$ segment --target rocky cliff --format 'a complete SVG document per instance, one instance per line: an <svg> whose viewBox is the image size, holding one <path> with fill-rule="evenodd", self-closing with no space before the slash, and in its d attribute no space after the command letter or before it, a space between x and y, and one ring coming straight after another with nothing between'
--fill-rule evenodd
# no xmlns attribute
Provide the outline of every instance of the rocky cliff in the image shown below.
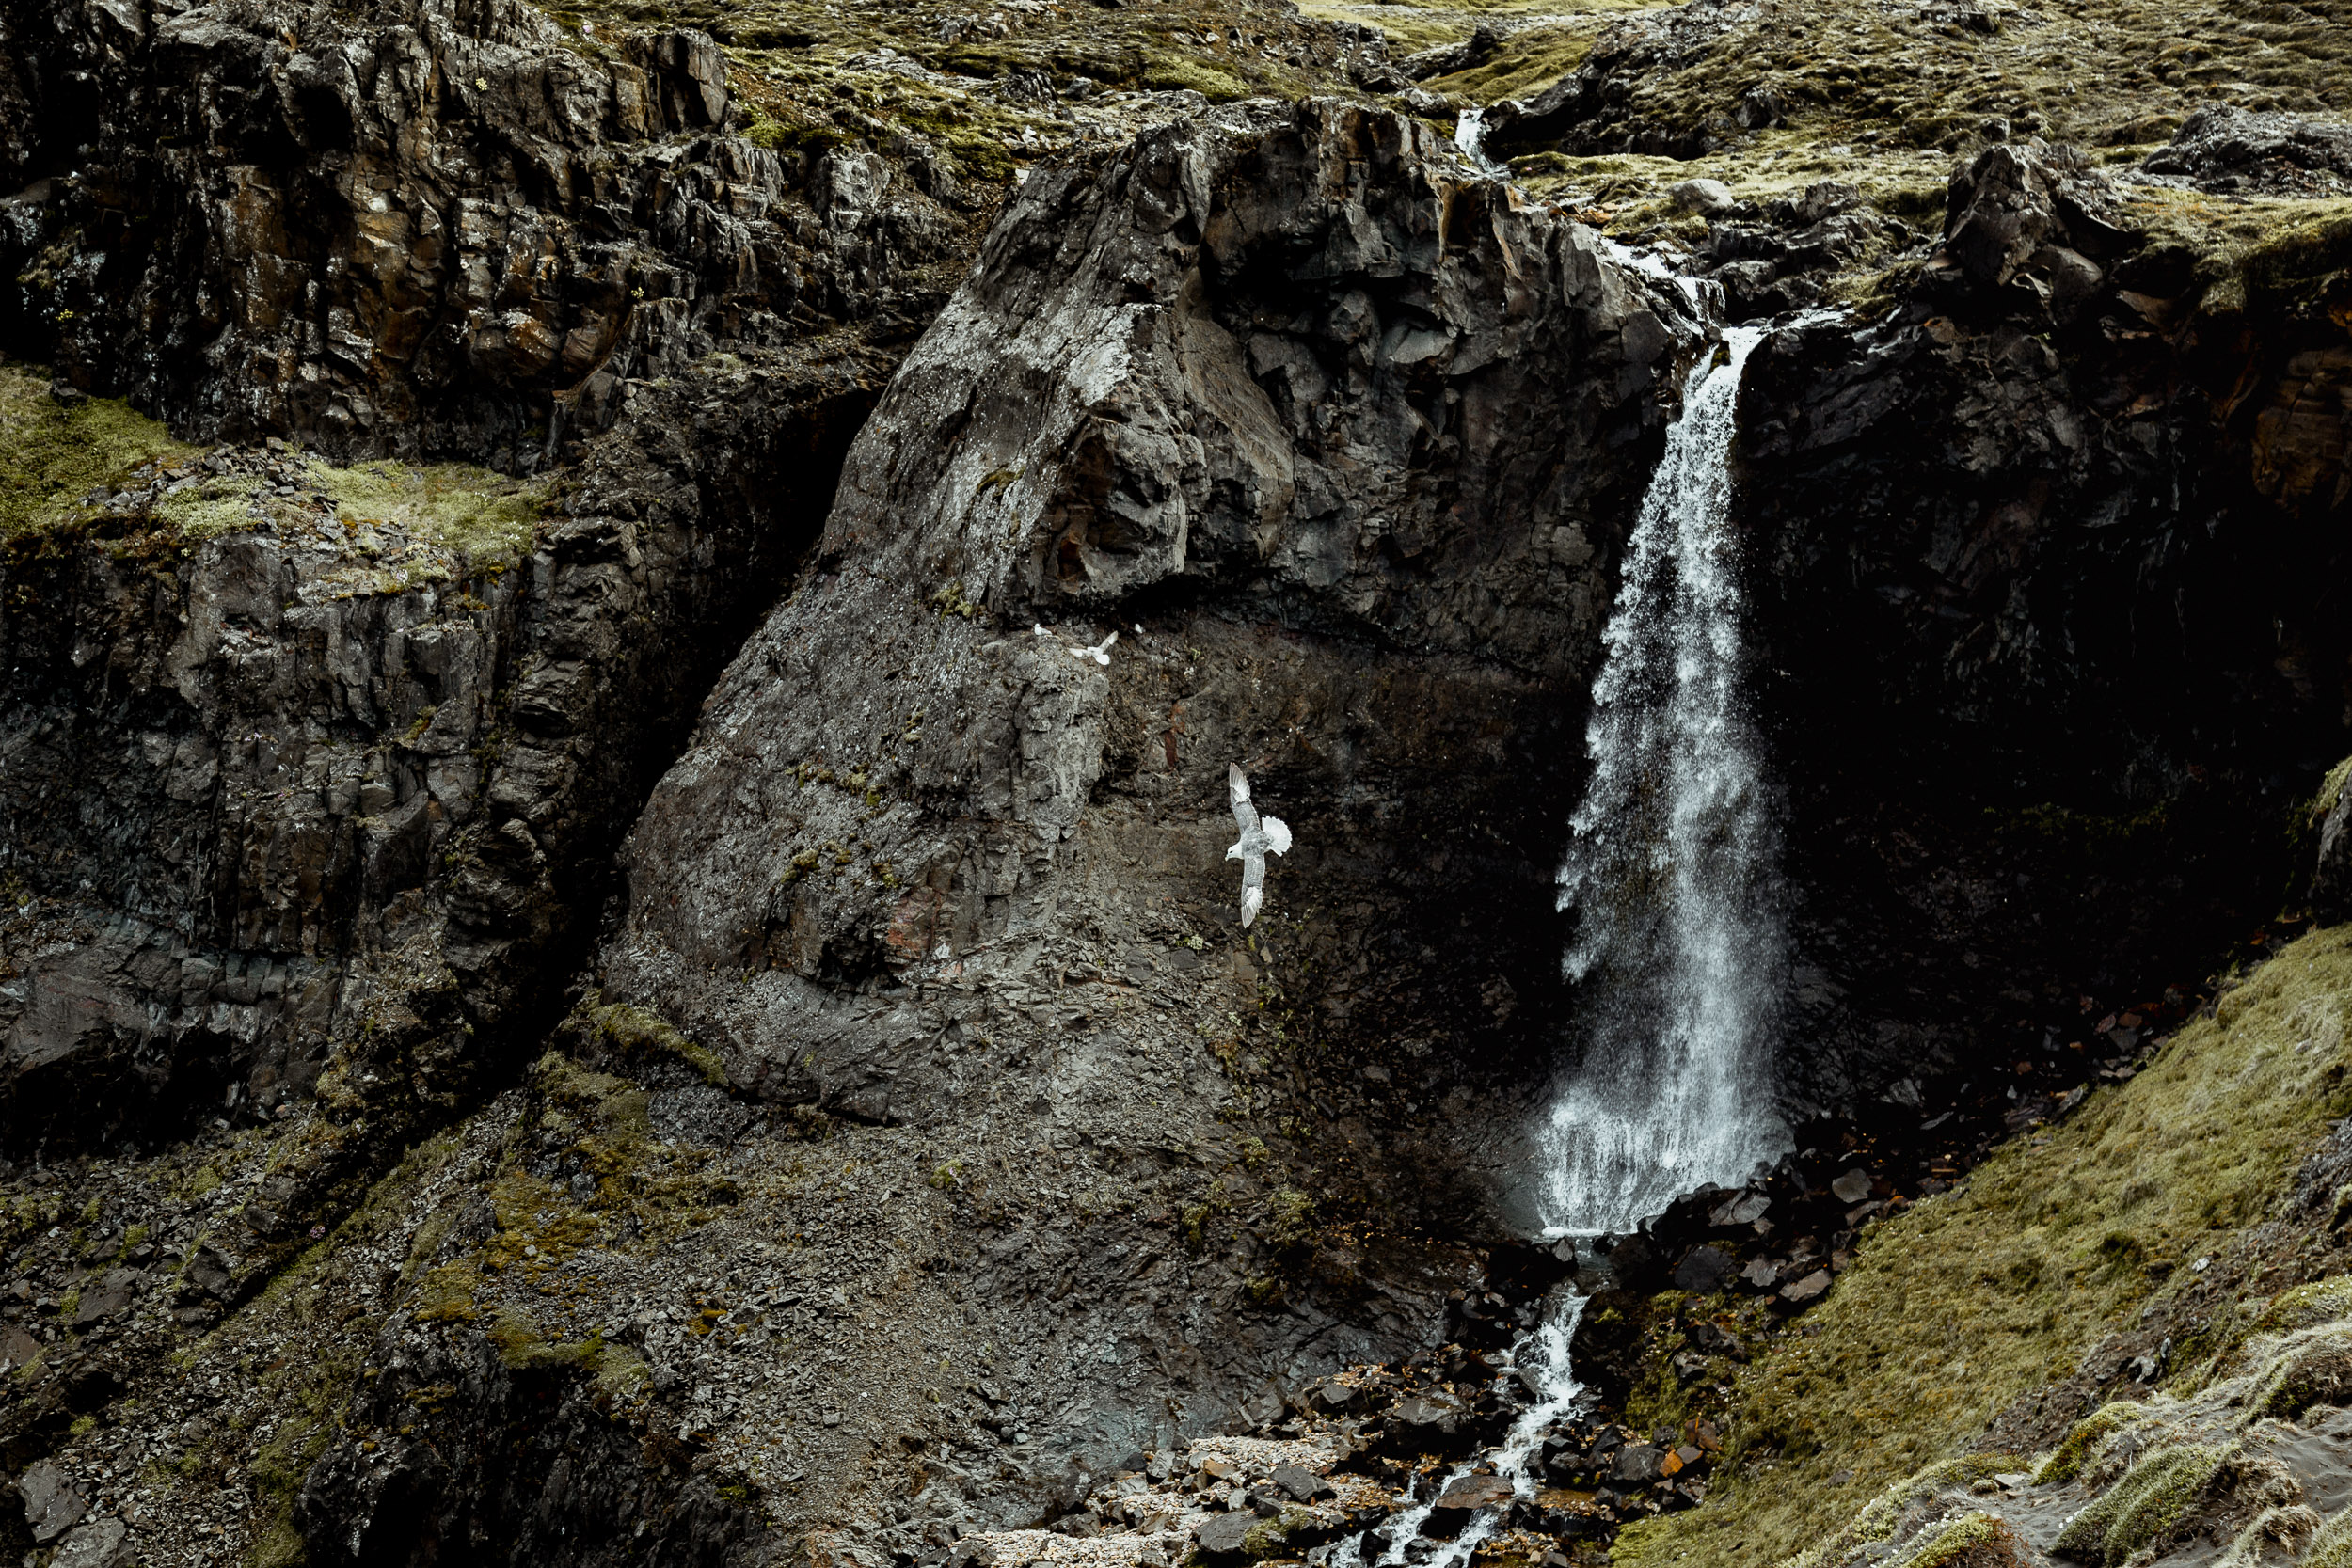
<svg viewBox="0 0 2352 1568"><path fill-rule="evenodd" d="M2219 1071L2293 1136L2226 1182L2168 1164L2148 1181L2213 1197L2201 1218L2084 1189L2065 1239L1996 1262L2018 1311L2100 1314L2099 1364L2158 1353L2120 1318L2173 1274L2195 1221L2250 1230L2216 1282L2273 1292L2334 1265L2321 1175L2280 1185L2333 1109L2341 1036L2291 995L2292 1084L2195 1017L2233 956L2265 956L2343 898L2344 736L2345 267L2331 123L2232 109L2157 127L2132 166L1987 125L1788 170L1812 90L1708 68L1769 19L1733 6L1501 24L1399 58L1359 23L1253 10L1214 29L1175 7L975 13L154 6L0 6L5 309L0 503L0 1156L6 1156L5 1443L31 1551L72 1565L145 1561L1030 1563L1088 1547L1107 1562L1293 1558L1386 1518L1424 1455L1466 1456L1525 1401L1491 1358L1565 1275L1605 1286L1580 1345L1611 1404L1543 1449L1554 1490L1532 1511L1470 1487L1426 1530L1502 1510L1524 1561L1664 1509L1627 1560L1836 1506L1837 1463L1883 1482L1974 1435L1923 1425L1855 1449L1784 1374L1809 1337L1772 1319L1820 1298L1842 1396L1867 1406L1899 1254L1974 1270L1902 1211L1991 1156L1963 1226L2022 1225L2002 1138L2095 1140ZM1779 318L1748 372L1737 463L1760 719L1785 811L1794 955L1781 1070L1802 1152L1754 1195L1715 1196L1597 1261L1519 1244L1522 1145L1571 1011L1553 884L1619 553L1685 378L1726 320ZM2057 1444L2087 1395L2000 1360L2001 1444ZM1295 833L1244 927L1228 777ZM1422 118L1485 101L1517 166L1506 178ZM1956 14L1898 30L2030 54L2027 22ZM2260 984L2328 988L2325 936ZM2226 1335L2189 1399L2244 1370ZM2164 1418L2202 1443L2223 1419L2203 1404Z"/></svg>

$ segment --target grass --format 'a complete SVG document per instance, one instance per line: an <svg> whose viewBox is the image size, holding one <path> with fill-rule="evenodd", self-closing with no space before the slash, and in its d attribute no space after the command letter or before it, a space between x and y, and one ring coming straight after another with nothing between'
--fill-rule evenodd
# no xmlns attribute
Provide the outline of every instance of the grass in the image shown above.
<svg viewBox="0 0 2352 1568"><path fill-rule="evenodd" d="M306 467L306 483L333 498L337 516L347 528L389 526L412 533L461 555L472 571L512 563L532 547L547 499L545 482L518 479L464 464L443 464L421 467L389 460L337 468L315 461Z"/></svg>
<svg viewBox="0 0 2352 1568"><path fill-rule="evenodd" d="M1614 1560L1624 1568L1692 1560L1730 1563L1779 1562L1820 1536L1820 1521L1842 1513L1830 1475L1850 1470L1855 1484L1883 1486L1961 1453L1996 1413L2032 1386L2069 1376L2090 1347L2190 1263L2260 1221L2289 1184L2298 1161L2330 1122L2352 1109L2342 1019L2352 986L2352 926L2307 935L2221 998L2215 1016L2194 1022L2134 1081L2099 1090L2073 1118L2001 1148L1961 1187L1872 1227L1836 1289L1806 1319L1818 1337L1794 1338L1740 1376L1728 1461L1706 1508L1634 1525L1618 1539ZM2185 1368L2219 1347L2183 1346L2176 1360Z"/></svg>
<svg viewBox="0 0 2352 1568"><path fill-rule="evenodd" d="M1826 0L1799 13L1759 12L1737 20L1705 46L1629 78L1626 106L1613 120L1723 135L1731 110L1751 88L1768 88L1788 105L1789 122L1816 142L1957 149L1990 117L2004 117L2015 131L2101 147L2163 141L2196 109L2218 99L2254 109L2338 114L2352 107L2352 2L2334 0L2272 7L2247 0L2179 0L2156 8L2123 0L2095 0L2030 13L1999 3L1986 7L1995 27L1990 34L1938 21L1930 10L1891 11L1867 0Z"/></svg>
<svg viewBox="0 0 2352 1568"><path fill-rule="evenodd" d="M2111 1488L2070 1519L2053 1544L2058 1553L2085 1562L2103 1562L2116 1568L2142 1547L2162 1538L2185 1516L2214 1481L2233 1454L2217 1445L2181 1444L2161 1448L2142 1458Z"/></svg>
<svg viewBox="0 0 2352 1568"><path fill-rule="evenodd" d="M183 462L197 455L197 450L171 439L162 424L136 413L119 399L90 399L68 409L49 396L50 376L39 369L0 365L0 543L81 520L92 513L82 499L96 487L120 488L142 464Z"/></svg>

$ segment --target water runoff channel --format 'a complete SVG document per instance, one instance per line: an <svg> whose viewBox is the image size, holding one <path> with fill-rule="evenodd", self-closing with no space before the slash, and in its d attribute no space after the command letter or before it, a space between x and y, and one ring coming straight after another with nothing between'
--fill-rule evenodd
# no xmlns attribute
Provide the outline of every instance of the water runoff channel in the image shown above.
<svg viewBox="0 0 2352 1568"><path fill-rule="evenodd" d="M1694 370L1629 540L1586 731L1591 773L1558 878L1560 907L1577 916L1563 969L1577 990L1582 1049L1538 1130L1538 1211L1549 1241L1624 1234L1701 1183L1738 1185L1793 1147L1772 1101L1770 1046L1785 942L1774 895L1778 846L1742 692L1742 610L1728 467L1740 375L1764 329L1734 326ZM1484 1463L1525 1498L1538 1487L1533 1464L1546 1434L1574 1414L1582 1393L1569 1354L1584 1297L1563 1285L1508 1362L1535 1397L1497 1447L1444 1475L1388 1527L1340 1547L1332 1568L1461 1568L1497 1526L1490 1510L1451 1541L1424 1541L1419 1532L1438 1495Z"/></svg>

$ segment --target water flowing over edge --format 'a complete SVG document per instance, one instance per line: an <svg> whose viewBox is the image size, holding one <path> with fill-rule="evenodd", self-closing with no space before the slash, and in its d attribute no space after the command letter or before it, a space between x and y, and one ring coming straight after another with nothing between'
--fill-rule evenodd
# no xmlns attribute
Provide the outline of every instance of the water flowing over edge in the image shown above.
<svg viewBox="0 0 2352 1568"><path fill-rule="evenodd" d="M1744 696L1743 611L1728 464L1740 375L1764 329L1741 326L1726 332L1724 356L1695 367L1627 547L1586 731L1592 772L1559 874L1559 904L1579 921L1562 967L1576 988L1582 1056L1556 1096L1537 1140L1545 1157L1538 1213L1555 1234L1622 1231L1702 1183L1737 1184L1791 1146L1772 1104L1770 1054L1785 948L1776 882L1777 839Z"/></svg>
<svg viewBox="0 0 2352 1568"><path fill-rule="evenodd" d="M1773 883L1777 848L1740 685L1743 655L1728 462L1740 375L1764 329L1739 326L1694 368L1629 544L1586 736L1594 769L1559 876L1561 909L1578 911L1581 925L1563 964L1596 1020L1582 1060L1562 1086L1536 1141L1545 1157L1539 1209L1549 1235L1587 1237L1628 1230L1698 1184L1737 1182L1792 1146L1772 1102L1768 1050L1784 946ZM1547 1433L1572 1416L1583 1394L1570 1354L1586 1297L1561 1287L1537 1327L1514 1344L1506 1369L1536 1396L1498 1447L1451 1468L1388 1526L1378 1568L1406 1564L1438 1497L1485 1462L1524 1499L1539 1486L1534 1461ZM1455 1539L1432 1544L1421 1568L1459 1568L1496 1529L1502 1515L1486 1509ZM1331 1568L1363 1568L1363 1537L1332 1553ZM1457 137L1475 157L1475 127L1468 115Z"/></svg>

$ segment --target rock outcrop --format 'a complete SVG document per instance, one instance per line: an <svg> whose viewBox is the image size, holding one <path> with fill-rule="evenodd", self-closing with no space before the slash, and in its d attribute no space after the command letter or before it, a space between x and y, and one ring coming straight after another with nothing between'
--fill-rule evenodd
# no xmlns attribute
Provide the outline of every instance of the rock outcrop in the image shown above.
<svg viewBox="0 0 2352 1568"><path fill-rule="evenodd" d="M18 542L5 566L5 866L18 892L4 928L12 978L0 998L0 1128L15 1151L171 1137L217 1116L242 1122L305 1110L320 1091L350 1119L370 1106L385 1137L474 1101L546 1022L604 897L612 848L676 745L712 674L812 541L838 456L871 401L884 367L856 351L633 387L628 431L602 441L552 503L526 489L506 555L434 536L428 523L312 507L310 488L334 484L334 472L279 458L250 475L275 513L261 524L185 541L138 513L62 536ZM191 472L215 483L232 467L216 453Z"/></svg>
<svg viewBox="0 0 2352 1568"><path fill-rule="evenodd" d="M2035 1059L2088 1039L2091 1020L2200 978L2210 956L2269 920L2296 874L2275 823L2341 748L2352 646L2328 605L2351 568L2339 541L2351 491L2340 386L2352 356L2327 343L2327 290L2208 291L2182 254L2125 228L2112 191L2067 155L2006 145L1985 151L1953 181L1945 241L1907 309L1875 327L1820 321L1785 329L1758 350L1745 385L1744 490L1759 544L1754 587L1766 705L1793 806L1790 875L1804 900L1792 1080L1821 1104Z"/></svg>
<svg viewBox="0 0 2352 1568"><path fill-rule="evenodd" d="M1391 1280L1426 1279L1446 1255L1413 1240L1454 1193L1427 1184L1424 1149L1469 1175L1492 1159L1493 1084L1372 1141L1358 1106L1446 1090L1482 1058L1521 1057L1556 963L1549 882L1556 827L1527 784L1574 768L1573 695L1596 654L1609 563L1697 330L1678 294L1612 261L1587 231L1466 176L1448 144L1407 119L1329 102L1236 110L1150 135L1113 158L1032 177L858 437L813 571L738 657L630 836L628 915L598 958L599 1006L654 1019L713 1054L728 1088L769 1122L832 1117L898 1200L938 1276L875 1284L942 1364L964 1365L974 1340L1021 1348L1020 1405L1090 1416L997 1420L1023 1475L1084 1477L1245 1409L1257 1389L1405 1348L1415 1330L1367 1296L1343 1214L1364 1214ZM1040 1483L992 1497L980 1483L997 1439L959 1398L861 1370L818 1377L814 1398L863 1404L858 1419L768 1426L755 1399L696 1417L796 1531L867 1517L918 1449L978 1522L1028 1523ZM1238 931L1224 777L1237 757L1298 835L1248 940ZM746 1197L747 1212L693 1243L707 1277L751 1276L768 1224L818 1240L803 1199ZM1168 1225L1188 1235L1190 1291L1128 1292L1104 1260L1164 1257ZM364 1488L305 1526L319 1542L410 1528ZM1467 874L1487 888L1479 921L1437 894ZM321 1475L364 1468L342 1447ZM1400 1035L1443 1042L1396 1057Z"/></svg>
<svg viewBox="0 0 2352 1568"><path fill-rule="evenodd" d="M27 2L0 8L0 326L15 354L47 362L77 388L125 393L186 435L240 441L299 436L340 456L454 454L509 468L538 467L616 417L626 382L676 372L722 345L778 347L846 321L903 343L929 318L947 282L928 269L964 251L969 222L916 187L948 191L914 142L896 162L858 149L779 153L738 136L720 48L693 30L579 37L515 0L414 0L355 19L333 6L259 0L199 8L138 0L53 6Z"/></svg>

